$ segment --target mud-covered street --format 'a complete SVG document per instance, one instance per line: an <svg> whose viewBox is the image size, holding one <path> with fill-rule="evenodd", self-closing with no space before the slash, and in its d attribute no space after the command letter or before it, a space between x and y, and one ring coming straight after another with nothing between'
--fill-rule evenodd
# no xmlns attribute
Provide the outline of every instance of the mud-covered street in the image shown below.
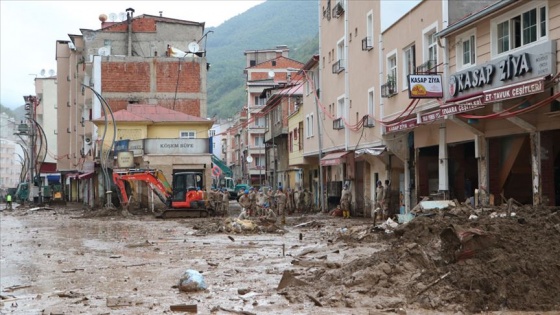
<svg viewBox="0 0 560 315"><path fill-rule="evenodd" d="M120 215L108 216L70 204L64 207L42 208L21 208L1 213L1 314L152 314L173 313L178 305L193 308L200 314L463 314L487 312L498 314L557 314L560 309L560 265L557 260L560 255L560 220L557 210L519 208L515 219L480 213L478 221L468 220L463 208L452 209L453 216L438 214L416 218L387 232L381 228L372 229L372 218L341 219L321 214L290 215L284 228L268 232L246 231L238 233L224 231L224 218L208 218L163 220L144 213L124 217ZM200 271L208 287L202 291L182 292L178 287L180 276L188 269ZM464 243L458 252L448 234L450 225L457 230L474 232L476 243Z"/></svg>

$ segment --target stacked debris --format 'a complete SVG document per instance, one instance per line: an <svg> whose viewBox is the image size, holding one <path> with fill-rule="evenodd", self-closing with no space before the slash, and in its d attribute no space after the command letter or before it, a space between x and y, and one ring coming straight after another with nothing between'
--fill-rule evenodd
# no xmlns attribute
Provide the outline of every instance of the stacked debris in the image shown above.
<svg viewBox="0 0 560 315"><path fill-rule="evenodd" d="M345 258L339 268L333 266L309 268L298 277L315 288L313 295L323 306L338 307L365 307L381 309L424 309L448 312L474 312L503 310L538 311L560 311L560 261L560 214L557 208L523 206L510 202L503 206L475 209L469 206L450 203L444 207L425 207L416 210L416 217L406 224L399 225L391 234L379 233L384 236L376 240L387 239L387 249L362 259ZM282 293L289 299L309 294L310 290L297 287Z"/></svg>

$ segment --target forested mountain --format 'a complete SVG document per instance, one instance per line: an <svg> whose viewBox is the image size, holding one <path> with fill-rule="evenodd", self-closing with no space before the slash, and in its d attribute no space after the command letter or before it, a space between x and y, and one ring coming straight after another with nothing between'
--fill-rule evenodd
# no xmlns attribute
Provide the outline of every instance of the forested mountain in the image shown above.
<svg viewBox="0 0 560 315"><path fill-rule="evenodd" d="M247 11L228 20L216 28L207 28L215 32L208 34L206 47L208 62L212 65L208 74L208 116L225 118L233 116L246 104L245 81L243 71L246 65L244 50L272 49L279 45L287 45L290 50L289 58L305 63L314 54L318 54L318 0L269 0L252 8Z"/></svg>

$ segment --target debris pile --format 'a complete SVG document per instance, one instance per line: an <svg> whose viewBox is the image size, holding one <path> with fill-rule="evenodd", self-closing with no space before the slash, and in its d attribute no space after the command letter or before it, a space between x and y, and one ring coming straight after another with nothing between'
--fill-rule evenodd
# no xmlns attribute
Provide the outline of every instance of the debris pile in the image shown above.
<svg viewBox="0 0 560 315"><path fill-rule="evenodd" d="M367 307L381 309L424 309L448 312L473 312L507 310L532 311L560 310L560 236L560 214L557 208L522 206L509 204L499 207L487 207L479 209L464 205L455 205L418 211L415 218L406 224L400 225L391 234L377 233L384 236L373 240L387 239L387 249L376 253L367 258L354 259L346 256L339 268L314 266L302 272L298 279L312 285L313 289L307 287L296 287L280 292L289 300L296 300L311 293L321 305L333 307ZM362 237L360 241L370 240Z"/></svg>

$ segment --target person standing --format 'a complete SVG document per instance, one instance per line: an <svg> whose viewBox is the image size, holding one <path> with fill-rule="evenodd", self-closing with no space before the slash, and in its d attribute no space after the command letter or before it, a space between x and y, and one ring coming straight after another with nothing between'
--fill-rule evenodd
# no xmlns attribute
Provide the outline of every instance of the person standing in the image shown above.
<svg viewBox="0 0 560 315"><path fill-rule="evenodd" d="M384 215L383 219L386 220L390 215L390 203L391 195L390 182L388 179L384 181L386 182L385 183L383 195L383 215Z"/></svg>
<svg viewBox="0 0 560 315"><path fill-rule="evenodd" d="M350 191L349 190L348 185L344 184L341 198L340 203L343 215L343 218L350 218L350 208L351 200L352 196Z"/></svg>
<svg viewBox="0 0 560 315"><path fill-rule="evenodd" d="M251 203L248 194L249 193L248 190L245 190L239 200L239 203L243 209L244 210L249 214L247 215L251 215L251 213L249 213Z"/></svg>
<svg viewBox="0 0 560 315"><path fill-rule="evenodd" d="M378 181L377 184L376 190L376 194L375 211L378 212L374 215L380 215L381 217L381 213L383 210L384 190L384 189L381 181Z"/></svg>
<svg viewBox="0 0 560 315"><path fill-rule="evenodd" d="M229 209L229 192L225 189L223 189L222 192L222 215L224 216L228 215Z"/></svg>
<svg viewBox="0 0 560 315"><path fill-rule="evenodd" d="M6 200L7 206L6 206L8 210L13 210L12 207L12 198L11 194L8 193L6 196Z"/></svg>
<svg viewBox="0 0 560 315"><path fill-rule="evenodd" d="M283 212L287 210L285 209L286 203L287 198L282 188L279 188L276 194L275 193L275 198L277 203L278 211L278 215L285 215Z"/></svg>

